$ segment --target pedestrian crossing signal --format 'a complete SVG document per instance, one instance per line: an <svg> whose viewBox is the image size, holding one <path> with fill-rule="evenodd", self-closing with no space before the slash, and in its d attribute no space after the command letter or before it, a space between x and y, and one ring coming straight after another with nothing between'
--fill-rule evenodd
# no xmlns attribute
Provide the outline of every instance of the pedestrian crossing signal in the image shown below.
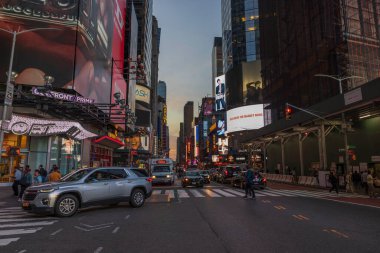
<svg viewBox="0 0 380 253"><path fill-rule="evenodd" d="M286 120L290 120L292 116L292 108L287 104L286 103L285 112L285 118Z"/></svg>

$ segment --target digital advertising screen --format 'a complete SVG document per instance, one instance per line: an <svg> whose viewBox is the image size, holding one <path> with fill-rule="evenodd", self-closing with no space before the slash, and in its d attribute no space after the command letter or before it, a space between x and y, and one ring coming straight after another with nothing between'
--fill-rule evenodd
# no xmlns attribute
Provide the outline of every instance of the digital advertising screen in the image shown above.
<svg viewBox="0 0 380 253"><path fill-rule="evenodd" d="M220 155L227 155L228 153L228 138L218 138L218 151Z"/></svg>
<svg viewBox="0 0 380 253"><path fill-rule="evenodd" d="M264 127L264 121L263 104L259 104L257 105L251 105L237 108L227 111L227 132L229 133L239 131L258 129Z"/></svg>
<svg viewBox="0 0 380 253"><path fill-rule="evenodd" d="M215 80L215 111L221 111L226 110L226 92L225 75L221 75L223 76L216 77Z"/></svg>
<svg viewBox="0 0 380 253"><path fill-rule="evenodd" d="M225 136L226 132L226 127L225 120L218 120L217 125L217 135L220 136Z"/></svg>
<svg viewBox="0 0 380 253"><path fill-rule="evenodd" d="M203 108L204 116L208 116L212 115L213 111L213 99L211 98L206 98L205 100L204 98L203 104Z"/></svg>
<svg viewBox="0 0 380 253"><path fill-rule="evenodd" d="M19 74L16 80L17 84L40 86L44 85L44 76L46 75L54 77L53 88L75 89L81 96L94 99L96 103L110 103L112 81L112 57L117 60L123 53L122 47L124 34L125 0L106 0L90 1L68 0L0 0L0 28L9 31L24 31L32 29L38 29L17 35L13 68ZM1 30L0 37L0 82L5 82L9 64L12 41L12 35Z"/></svg>

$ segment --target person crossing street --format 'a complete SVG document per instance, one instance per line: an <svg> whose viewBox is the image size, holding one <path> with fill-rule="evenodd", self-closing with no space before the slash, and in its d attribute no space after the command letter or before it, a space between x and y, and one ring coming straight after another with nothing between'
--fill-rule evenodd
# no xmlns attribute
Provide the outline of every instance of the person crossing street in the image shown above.
<svg viewBox="0 0 380 253"><path fill-rule="evenodd" d="M253 186L254 173L252 169L248 169L245 175L245 194L244 198L247 199L249 194L252 196L252 199L255 199L255 194Z"/></svg>

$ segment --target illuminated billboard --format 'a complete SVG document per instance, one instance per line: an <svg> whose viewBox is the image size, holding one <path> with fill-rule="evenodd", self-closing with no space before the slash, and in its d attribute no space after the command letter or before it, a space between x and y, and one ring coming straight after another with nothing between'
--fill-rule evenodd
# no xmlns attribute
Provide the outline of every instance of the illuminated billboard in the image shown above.
<svg viewBox="0 0 380 253"><path fill-rule="evenodd" d="M217 135L220 136L224 136L226 131L226 127L225 120L218 120L217 127Z"/></svg>
<svg viewBox="0 0 380 253"><path fill-rule="evenodd" d="M218 151L220 155L227 155L228 153L228 138L218 138Z"/></svg>
<svg viewBox="0 0 380 253"><path fill-rule="evenodd" d="M213 111L213 99L211 98L207 98L203 100L203 112L204 116L208 116L212 115Z"/></svg>
<svg viewBox="0 0 380 253"><path fill-rule="evenodd" d="M96 1L62 0L47 0L43 1L37 0L0 0L0 28L10 31L22 31L39 28L52 28L56 30L35 30L18 35L15 50L14 68L19 73L15 83L36 86L44 86L44 75L55 77L54 88L60 88L73 89L82 96L94 99L96 103L110 103L111 94L113 58L118 61L123 53L123 45L126 4L124 0L100 0ZM8 67L12 42L12 37L5 32L0 32L0 48L2 57L0 57L0 82L5 82L6 78L5 73Z"/></svg>
<svg viewBox="0 0 380 253"><path fill-rule="evenodd" d="M257 105L251 105L237 108L227 111L227 132L229 133L238 131L258 129L264 126L263 108L263 104L259 104Z"/></svg>
<svg viewBox="0 0 380 253"><path fill-rule="evenodd" d="M135 95L135 97L136 101L140 101L146 103L146 104L150 104L150 89L144 86L136 84Z"/></svg>
<svg viewBox="0 0 380 253"><path fill-rule="evenodd" d="M220 76L215 78L215 111L219 111L226 110L226 95L225 97L226 90L225 79L225 75Z"/></svg>

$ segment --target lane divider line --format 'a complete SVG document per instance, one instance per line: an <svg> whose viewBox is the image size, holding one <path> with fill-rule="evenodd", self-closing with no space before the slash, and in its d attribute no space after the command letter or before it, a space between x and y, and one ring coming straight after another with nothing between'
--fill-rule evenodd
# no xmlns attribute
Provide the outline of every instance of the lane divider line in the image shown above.
<svg viewBox="0 0 380 253"><path fill-rule="evenodd" d="M120 228L121 227L117 227L111 232L114 234L116 234Z"/></svg>
<svg viewBox="0 0 380 253"><path fill-rule="evenodd" d="M50 234L51 236L55 236L56 235L62 231L64 230L62 229L60 229Z"/></svg>
<svg viewBox="0 0 380 253"><path fill-rule="evenodd" d="M103 247L99 247L93 252L96 253L100 253L103 249Z"/></svg>

